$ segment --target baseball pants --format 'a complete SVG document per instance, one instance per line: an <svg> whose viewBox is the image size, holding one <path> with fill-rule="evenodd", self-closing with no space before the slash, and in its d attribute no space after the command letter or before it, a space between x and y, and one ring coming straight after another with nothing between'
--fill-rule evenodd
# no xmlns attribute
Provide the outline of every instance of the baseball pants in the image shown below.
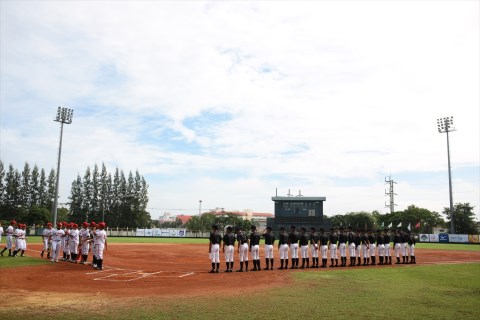
<svg viewBox="0 0 480 320"><path fill-rule="evenodd" d="M94 255L98 258L96 259L103 260L103 256L104 246L106 245L102 244L98 244L94 245L94 250L96 253L96 255ZM218 261L216 262L219 262L218 251L219 253L219 246L217 243L217 253L216 258ZM215 245L212 245L212 254L214 252L213 250L213 246L215 246ZM212 261L213 263L213 259L212 257Z"/></svg>
<svg viewBox="0 0 480 320"><path fill-rule="evenodd" d="M312 244L311 243L310 247L312 258L318 258L318 247L316 245Z"/></svg>
<svg viewBox="0 0 480 320"><path fill-rule="evenodd" d="M321 255L322 259L327 259L327 255L328 247L327 245L323 245L320 247Z"/></svg>
<svg viewBox="0 0 480 320"><path fill-rule="evenodd" d="M241 243L239 250L240 262L246 261L250 260L248 258L248 244L246 243L242 244Z"/></svg>
<svg viewBox="0 0 480 320"><path fill-rule="evenodd" d="M251 249L251 252L252 260L259 260L259 245L252 245L250 249Z"/></svg>
<svg viewBox="0 0 480 320"><path fill-rule="evenodd" d="M90 243L87 240L82 243L82 245L81 254L84 255L88 255L90 247Z"/></svg>
<svg viewBox="0 0 480 320"><path fill-rule="evenodd" d="M280 255L280 259L288 259L288 248L289 250L288 244L282 244L281 246L280 244L279 251Z"/></svg>
<svg viewBox="0 0 480 320"><path fill-rule="evenodd" d="M346 257L346 244L344 243L340 243L338 247L338 248L340 252L340 257Z"/></svg>
<svg viewBox="0 0 480 320"><path fill-rule="evenodd" d="M350 243L348 247L349 251L349 256L352 258L356 257L355 253L355 249L356 247L354 243Z"/></svg>
<svg viewBox="0 0 480 320"><path fill-rule="evenodd" d="M213 263L218 263L220 262L219 257L219 244L212 244L211 249L211 256L210 256L212 264ZM103 259L103 247L102 250L102 257L99 257L101 256L97 254L97 258L99 259ZM100 244L98 245L97 246L97 253L99 250Z"/></svg>
<svg viewBox="0 0 480 320"><path fill-rule="evenodd" d="M370 257L371 256L375 256L375 254L376 244L372 243L369 246Z"/></svg>
<svg viewBox="0 0 480 320"><path fill-rule="evenodd" d="M385 249L384 254L385 257L389 257L391 256L390 249L390 243L384 245Z"/></svg>
<svg viewBox="0 0 480 320"><path fill-rule="evenodd" d="M308 245L302 245L300 248L301 253L301 257L302 259L304 258L308 258Z"/></svg>
<svg viewBox="0 0 480 320"><path fill-rule="evenodd" d="M385 245L381 244L379 244L377 248L378 253L379 257L384 257L385 255Z"/></svg>
<svg viewBox="0 0 480 320"><path fill-rule="evenodd" d="M394 246L394 251L397 258L399 258L401 253L401 244L399 243L395 243Z"/></svg>
<svg viewBox="0 0 480 320"><path fill-rule="evenodd" d="M266 245L264 246L265 254L265 259L273 259L273 245Z"/></svg>
<svg viewBox="0 0 480 320"><path fill-rule="evenodd" d="M12 250L13 243L11 234L10 236L6 236L6 248L10 250L11 248Z"/></svg>
<svg viewBox="0 0 480 320"><path fill-rule="evenodd" d="M362 245L363 258L369 258L369 253L368 246L366 245Z"/></svg>
<svg viewBox="0 0 480 320"><path fill-rule="evenodd" d="M43 249L41 250L45 251L48 251L49 245L49 243L48 238L44 238L43 241Z"/></svg>
<svg viewBox="0 0 480 320"><path fill-rule="evenodd" d="M61 241L57 240L53 240L55 241L52 241L52 250L51 261L59 260L58 259L60 254L61 248Z"/></svg>
<svg viewBox="0 0 480 320"><path fill-rule="evenodd" d="M224 251L225 257L225 262L234 262L234 246L232 245L227 245L229 246L225 246L225 253Z"/></svg>
<svg viewBox="0 0 480 320"><path fill-rule="evenodd" d="M404 243L399 244L401 245L401 252L402 256L407 256L407 245L408 244Z"/></svg>
<svg viewBox="0 0 480 320"><path fill-rule="evenodd" d="M78 242L70 241L69 244L70 247L69 250L72 254L78 254L78 244L79 244Z"/></svg>
<svg viewBox="0 0 480 320"><path fill-rule="evenodd" d="M335 244L330 244L330 258L333 259L337 259L337 245Z"/></svg>
<svg viewBox="0 0 480 320"><path fill-rule="evenodd" d="M410 256L413 256L411 257L415 256L415 250L414 252L415 248L415 245L413 244L409 246L410 252Z"/></svg>
<svg viewBox="0 0 480 320"><path fill-rule="evenodd" d="M357 245L355 251L356 257L361 258L361 247L362 247L361 245Z"/></svg>
<svg viewBox="0 0 480 320"><path fill-rule="evenodd" d="M290 245L291 257L293 259L298 259L298 243L293 243Z"/></svg>

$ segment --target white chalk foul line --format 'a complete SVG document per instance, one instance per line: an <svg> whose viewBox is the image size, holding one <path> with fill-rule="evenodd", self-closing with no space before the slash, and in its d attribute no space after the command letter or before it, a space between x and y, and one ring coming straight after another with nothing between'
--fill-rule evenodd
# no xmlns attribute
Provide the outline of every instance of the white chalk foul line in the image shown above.
<svg viewBox="0 0 480 320"><path fill-rule="evenodd" d="M178 276L178 278L181 278L189 276L194 275L194 272L192 272Z"/></svg>

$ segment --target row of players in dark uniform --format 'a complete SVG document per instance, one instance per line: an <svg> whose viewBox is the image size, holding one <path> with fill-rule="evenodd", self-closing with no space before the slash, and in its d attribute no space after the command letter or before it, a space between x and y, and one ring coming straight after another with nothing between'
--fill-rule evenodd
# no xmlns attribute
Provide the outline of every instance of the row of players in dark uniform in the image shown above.
<svg viewBox="0 0 480 320"><path fill-rule="evenodd" d="M280 270L288 269L290 252L291 269L299 269L299 255L303 259L300 269L309 268L323 268L327 267L328 258L326 254L330 253L330 267L347 267L347 250L350 260L348 267L377 265L376 257L378 253L378 265L392 265L392 259L390 251L390 242L394 243L393 250L396 257L396 264L416 263L414 250L416 241L410 231L406 232L399 230L392 230L391 234L388 229L373 231L358 230L354 232L352 227L348 227L346 231L343 227L336 229L332 227L327 235L322 228L318 234L315 228L311 227L309 233L303 226L298 233L293 225L288 234L282 226L279 233L278 248L280 259ZM265 238L265 257L266 267L262 270L273 270L274 261L273 254L273 249L276 239L271 227L267 227L263 235L257 231L255 226L251 226L251 231L250 235L236 227L234 233L231 226L227 228L223 238L218 230L218 226L214 225L210 236L209 250L212 267L211 273L218 273L220 263L220 246L223 242L222 251L225 255L226 268L225 272L232 272L234 263L234 246L237 241L237 250L239 254L240 266L239 272L247 271L249 262L248 253L250 251L253 267L252 271L260 271L259 247L261 238ZM341 262L339 266L337 251L339 251ZM319 267L319 254L323 264ZM310 265L309 251L311 255L311 263Z"/></svg>

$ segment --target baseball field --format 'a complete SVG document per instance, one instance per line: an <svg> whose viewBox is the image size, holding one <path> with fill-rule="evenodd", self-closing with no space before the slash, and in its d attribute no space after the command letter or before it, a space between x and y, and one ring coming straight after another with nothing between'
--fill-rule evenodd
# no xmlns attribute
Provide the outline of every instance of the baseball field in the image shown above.
<svg viewBox="0 0 480 320"><path fill-rule="evenodd" d="M26 319L258 319L324 319L478 319L480 315L480 245L466 245L418 244L416 248L417 264L367 267L261 271L261 272L209 274L208 243L207 239L109 238L108 249L105 253L104 271L97 271L88 266L64 262L52 263L39 257L41 247L39 238L30 237L25 258L0 257L0 320L20 316ZM261 248L261 261L264 268L263 248Z"/></svg>

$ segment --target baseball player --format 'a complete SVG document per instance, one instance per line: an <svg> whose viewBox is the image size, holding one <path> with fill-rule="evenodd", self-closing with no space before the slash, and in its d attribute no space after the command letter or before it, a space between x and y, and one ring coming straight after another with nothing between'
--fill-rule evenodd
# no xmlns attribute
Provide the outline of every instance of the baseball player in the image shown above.
<svg viewBox="0 0 480 320"><path fill-rule="evenodd" d="M65 233L66 232L62 229L63 225L61 222L59 222L56 229L53 229L50 237L52 246L51 262L55 262L58 263L59 261L59 257L61 249L62 241L64 237Z"/></svg>
<svg viewBox="0 0 480 320"><path fill-rule="evenodd" d="M361 264L361 255L362 241L362 237L359 229L357 229L355 233L355 237L354 239L356 246L355 250L355 254L357 258L357 261L356 266L360 266Z"/></svg>
<svg viewBox="0 0 480 320"><path fill-rule="evenodd" d="M394 252L396 256L396 264L400 264L401 245L402 243L401 236L398 230L394 230L393 242L394 244Z"/></svg>
<svg viewBox="0 0 480 320"><path fill-rule="evenodd" d="M214 224L213 226L212 224L212 230L210 234L209 240L209 252L211 260L212 265L212 269L209 273L218 273L219 271L220 260L219 259L219 251L222 238L218 231L218 226Z"/></svg>
<svg viewBox="0 0 480 320"><path fill-rule="evenodd" d="M96 252L93 253L96 257L96 265L97 265L96 269L101 270L103 269L103 254L104 250L107 250L107 235L105 230L104 229L106 225L104 222L100 222L97 229L95 231L95 246ZM217 273L218 271L218 263L217 265Z"/></svg>
<svg viewBox="0 0 480 320"><path fill-rule="evenodd" d="M338 267L337 247L338 240L338 236L334 228L330 228L329 240L329 244L330 254L331 263L330 267ZM334 266L334 262L335 260L335 264Z"/></svg>
<svg viewBox="0 0 480 320"><path fill-rule="evenodd" d="M296 230L296 226L291 226L289 235L288 236L288 243L290 248L292 264L290 268L291 269L298 269L299 258L298 257L298 249L299 235L297 231Z"/></svg>
<svg viewBox="0 0 480 320"><path fill-rule="evenodd" d="M369 243L368 236L365 230L361 230L361 239L363 258L363 266L368 266L369 262L369 252L368 247L369 249Z"/></svg>
<svg viewBox="0 0 480 320"><path fill-rule="evenodd" d="M259 254L259 250L260 234L256 231L256 226L252 225L251 230L249 246L254 266L252 270L250 271L261 271Z"/></svg>
<svg viewBox="0 0 480 320"><path fill-rule="evenodd" d="M79 242L79 234L78 225L74 223L71 230L70 229L69 237L69 241L70 251L71 257L70 262L75 263L77 263L78 248Z"/></svg>
<svg viewBox="0 0 480 320"><path fill-rule="evenodd" d="M62 225L64 229L64 235L62 239L63 258L62 261L66 261L69 260L70 256L69 247L69 232L70 232L69 228L69 224L66 223L68 222L63 222Z"/></svg>
<svg viewBox="0 0 480 320"><path fill-rule="evenodd" d="M387 228L384 229L383 238L383 242L385 249L385 255L384 253L385 259L384 264L388 264L391 265L392 263L392 261L390 249L390 235Z"/></svg>
<svg viewBox="0 0 480 320"><path fill-rule="evenodd" d="M15 220L12 220L6 230L6 245L5 247L0 254L2 257L3 255L3 254L8 248L9 253L8 256L12 256L13 242L14 227L15 227L17 223L16 222Z"/></svg>
<svg viewBox="0 0 480 320"><path fill-rule="evenodd" d="M234 261L234 254L235 236L232 232L232 228L233 227L229 226L226 228L226 232L223 238L223 245L222 250L225 255L226 268L225 272L231 272L233 271Z"/></svg>
<svg viewBox="0 0 480 320"><path fill-rule="evenodd" d="M407 233L408 240L407 238L410 255L410 263L412 264L416 264L415 251L414 252L416 242L415 238L413 234L412 235L410 229Z"/></svg>
<svg viewBox="0 0 480 320"><path fill-rule="evenodd" d="M40 255L43 259L44 255L44 252L47 251L47 259L50 259L50 245L49 241L50 235L52 231L52 223L48 222L50 223L47 223L47 228L44 229L42 235L42 240L43 246L42 251Z"/></svg>
<svg viewBox="0 0 480 320"><path fill-rule="evenodd" d="M95 222L91 222L90 225L90 237L89 242L91 243L92 251L92 267L95 268L97 267L97 259L95 254L94 253L96 252L96 248L95 235L96 237L95 231L97 230L97 226Z"/></svg>
<svg viewBox="0 0 480 320"><path fill-rule="evenodd" d="M385 248L383 235L381 234L381 230L377 230L376 242L378 254L379 256L379 265L383 265L384 264L385 252Z"/></svg>
<svg viewBox="0 0 480 320"><path fill-rule="evenodd" d="M350 225L347 229L348 229L347 234L348 248L349 252L350 262L349 267L355 266L356 259L355 252L356 245L355 242L355 234L353 233L353 229Z"/></svg>
<svg viewBox="0 0 480 320"><path fill-rule="evenodd" d="M79 235L80 236L81 252L81 256L80 264L84 264L87 262L89 250L90 250L90 232L88 228L89 225L87 221L82 224L82 228Z"/></svg>
<svg viewBox="0 0 480 320"><path fill-rule="evenodd" d="M263 235L265 242L264 248L265 252L265 256L266 268L263 269L265 270L273 270L274 261L273 252L274 245L275 241L275 236L272 232L272 227L268 226L267 225L265 233Z"/></svg>
<svg viewBox="0 0 480 320"><path fill-rule="evenodd" d="M309 263L308 250L309 238L307 233L306 235L306 229L307 228L303 227L300 230L299 242L300 248L300 252L302 259L302 264L300 268L300 269L304 269L305 267L305 263L307 264L306 267L309 268Z"/></svg>
<svg viewBox="0 0 480 320"><path fill-rule="evenodd" d="M245 232L242 231L241 228L237 227L236 226L235 230L237 237L239 258L240 264L240 269L236 270L236 272L243 272L243 266L245 262L245 271L248 272L248 257L249 243L248 238Z"/></svg>
<svg viewBox="0 0 480 320"><path fill-rule="evenodd" d="M402 264L409 263L408 258L408 251L407 253L408 247L408 236L402 231L400 231L401 250L402 256Z"/></svg>
<svg viewBox="0 0 480 320"><path fill-rule="evenodd" d="M319 266L318 252L318 248L319 238L315 228L311 226L309 235L310 243L310 247L312 258L312 263L311 268L318 268Z"/></svg>
<svg viewBox="0 0 480 320"><path fill-rule="evenodd" d="M21 250L21 257L23 257L26 249L26 239L25 241L26 233L26 225L24 224L18 224L18 228L16 229L14 233L15 241L15 249L12 256L16 257L19 251L20 252Z"/></svg>
<svg viewBox="0 0 480 320"><path fill-rule="evenodd" d="M375 255L376 245L375 243L376 239L374 235L372 230L369 230L368 233L368 237L369 245L368 250L369 248L369 255L371 259L371 264L369 264L373 266L376 265L376 257ZM369 258L367 256L367 263L369 262Z"/></svg>
<svg viewBox="0 0 480 320"><path fill-rule="evenodd" d="M321 228L320 231L319 238L320 252L322 259L322 264L321 268L326 268L328 259L327 260L328 242L328 238L326 234L325 233L323 228Z"/></svg>
<svg viewBox="0 0 480 320"><path fill-rule="evenodd" d="M342 225L339 229L338 240L338 248L340 252L341 262L341 267L346 267L346 250L347 236L344 232L344 229Z"/></svg>
<svg viewBox="0 0 480 320"><path fill-rule="evenodd" d="M279 270L288 269L288 248L289 250L288 241L288 235L285 231L285 227L281 227L280 230L278 247L280 258L280 262L281 266L278 268Z"/></svg>

